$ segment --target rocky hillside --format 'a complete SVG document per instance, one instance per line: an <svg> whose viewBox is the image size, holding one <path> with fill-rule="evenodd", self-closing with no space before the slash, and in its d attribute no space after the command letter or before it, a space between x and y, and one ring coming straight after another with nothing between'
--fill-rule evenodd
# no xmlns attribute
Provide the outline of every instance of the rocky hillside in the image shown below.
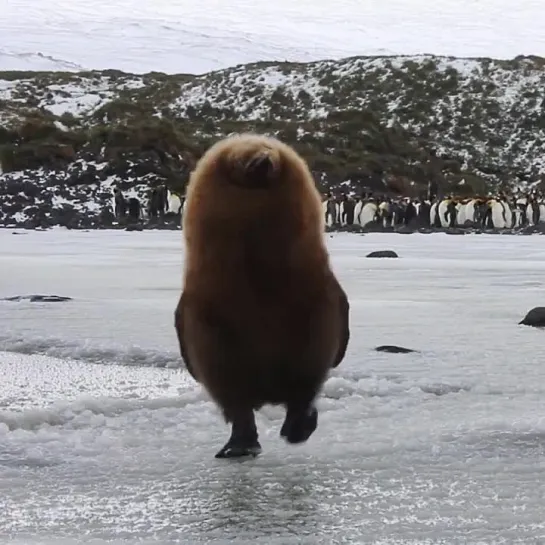
<svg viewBox="0 0 545 545"><path fill-rule="evenodd" d="M366 189L418 195L432 178L446 191L481 193L496 187L524 188L545 181L545 59L525 57L507 61L420 56L414 57L362 57L302 64L286 63L257 63L197 76L160 74L134 75L114 71L75 73L0 72L0 217L0 224L13 220L14 215L35 204L38 192L43 206L68 208L67 191L77 199L95 198L77 214L102 214L114 185L142 194L157 184L166 183L170 188L181 192L193 165L203 150L218 138L233 132L252 130L274 134L296 147L308 160L320 186L359 190Z"/></svg>

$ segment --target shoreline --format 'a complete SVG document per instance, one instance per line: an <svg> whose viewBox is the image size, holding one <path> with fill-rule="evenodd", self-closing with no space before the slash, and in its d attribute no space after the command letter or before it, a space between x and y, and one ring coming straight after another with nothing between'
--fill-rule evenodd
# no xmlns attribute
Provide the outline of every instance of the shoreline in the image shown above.
<svg viewBox="0 0 545 545"><path fill-rule="evenodd" d="M514 229L483 229L471 227L439 228L415 228L403 226L396 229L373 228L369 229L358 226L345 226L338 228L327 227L324 232L325 235L339 233L347 233L356 235L377 234L397 234L401 235L420 234L427 235L436 234L459 235L503 235L518 236L545 235L545 223L535 226L530 226ZM54 225L46 227L29 227L14 225L0 225L0 230L5 231L11 230L15 235L24 232L60 230L86 232L97 231L120 231L133 232L156 231L182 231L181 225L163 224L135 224L133 225L122 225L90 227L69 227L61 225Z"/></svg>

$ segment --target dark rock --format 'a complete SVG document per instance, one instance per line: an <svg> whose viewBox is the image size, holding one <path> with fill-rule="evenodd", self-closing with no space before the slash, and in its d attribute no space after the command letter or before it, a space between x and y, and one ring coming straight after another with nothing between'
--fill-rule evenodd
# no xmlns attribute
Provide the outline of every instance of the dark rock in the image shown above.
<svg viewBox="0 0 545 545"><path fill-rule="evenodd" d="M412 234L416 232L416 230L415 229L405 225L401 225L401 226L395 228L394 231L395 232L401 234Z"/></svg>
<svg viewBox="0 0 545 545"><path fill-rule="evenodd" d="M375 351L379 352L394 353L409 353L418 352L415 350L406 348L398 346L392 345L382 345L375 348Z"/></svg>
<svg viewBox="0 0 545 545"><path fill-rule="evenodd" d="M535 307L528 312L522 321L519 322L519 325L525 325L535 327L545 327L545 307Z"/></svg>
<svg viewBox="0 0 545 545"><path fill-rule="evenodd" d="M398 258L398 257L397 253L391 250L382 250L380 251L374 251L369 253L366 257L369 258Z"/></svg>
<svg viewBox="0 0 545 545"><path fill-rule="evenodd" d="M143 225L139 224L130 224L132 225L127 225L125 229L127 231L143 231L144 228Z"/></svg>
<svg viewBox="0 0 545 545"><path fill-rule="evenodd" d="M62 302L72 300L71 297L52 295L27 295L23 296L18 296L6 297L2 300L16 302L20 301L27 300L31 302Z"/></svg>
<svg viewBox="0 0 545 545"><path fill-rule="evenodd" d="M529 235L534 234L539 232L539 230L537 226L533 225L528 225L519 230L519 234L524 235Z"/></svg>
<svg viewBox="0 0 545 545"><path fill-rule="evenodd" d="M379 233L386 232L386 230L380 223L374 222L370 222L363 227L364 231L370 233Z"/></svg>
<svg viewBox="0 0 545 545"><path fill-rule="evenodd" d="M110 209L106 208L105 208L100 211L98 218L99 222L100 225L105 226L112 226L116 220L115 216Z"/></svg>
<svg viewBox="0 0 545 545"><path fill-rule="evenodd" d="M172 223L162 222L164 223L150 224L146 225L146 228L150 230L176 230L180 228L179 226L173 223Z"/></svg>
<svg viewBox="0 0 545 545"><path fill-rule="evenodd" d="M361 226L357 224L352 224L350 225L342 225L335 229L337 231L341 232L362 233L362 235L365 231L365 229Z"/></svg>

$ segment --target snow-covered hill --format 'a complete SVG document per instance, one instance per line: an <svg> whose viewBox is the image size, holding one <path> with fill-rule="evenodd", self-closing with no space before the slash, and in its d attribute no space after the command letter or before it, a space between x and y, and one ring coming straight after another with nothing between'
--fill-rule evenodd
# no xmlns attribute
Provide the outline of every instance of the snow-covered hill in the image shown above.
<svg viewBox="0 0 545 545"><path fill-rule="evenodd" d="M462 195L484 194L502 189L519 191L545 183L545 58L521 57L508 61L421 56L359 57L309 63L253 63L197 76L154 73L138 75L115 71L91 72L0 72L0 163L4 172L0 177L0 220L5 224L30 207L40 217L53 207L74 225L96 225L110 200L112 186L144 194L159 184L182 192L189 171L205 148L228 133L252 130L275 135L295 147L306 158L322 189L391 192L416 196L423 193L431 180L436 180L441 192ZM77 211L67 210L66 199L77 201ZM87 198L95 199L90 206L79 206Z"/></svg>
<svg viewBox="0 0 545 545"><path fill-rule="evenodd" d="M521 54L545 55L545 34L542 29L545 18L545 3L540 0L521 0L515 4L506 0L388 0L381 1L341 0L334 2L326 0L231 0L155 0L151 3L138 0L0 0L0 70L49 70L116 69L136 73L159 71L167 73L200 73L245 63L263 61L308 61L359 55L431 54L464 57L511 58Z"/></svg>

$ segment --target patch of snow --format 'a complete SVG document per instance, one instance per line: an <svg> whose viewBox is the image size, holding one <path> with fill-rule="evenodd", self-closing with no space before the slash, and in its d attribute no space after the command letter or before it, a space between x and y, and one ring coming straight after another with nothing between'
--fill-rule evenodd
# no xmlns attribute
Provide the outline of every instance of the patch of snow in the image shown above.
<svg viewBox="0 0 545 545"><path fill-rule="evenodd" d="M0 79L0 100L8 100L6 101L12 100L12 93L16 83L16 81L12 81L4 80Z"/></svg>
<svg viewBox="0 0 545 545"><path fill-rule="evenodd" d="M23 212L16 212L11 216L16 223L24 223L29 217L28 215Z"/></svg>
<svg viewBox="0 0 545 545"><path fill-rule="evenodd" d="M66 132L69 130L68 127L59 121L55 121L54 123L55 127L56 127L60 130L64 132Z"/></svg>
<svg viewBox="0 0 545 545"><path fill-rule="evenodd" d="M48 85L47 90L52 94L52 98L44 97L39 105L57 116L61 116L66 113L79 116L91 113L107 102L112 98L113 93L109 86L107 81L103 81L91 90L85 83L77 85L73 83L61 85Z"/></svg>
<svg viewBox="0 0 545 545"><path fill-rule="evenodd" d="M63 205L67 205L71 206L73 204L73 200L72 199L68 199L59 195L55 194L54 194L51 199L52 206L55 207L62 207Z"/></svg>

